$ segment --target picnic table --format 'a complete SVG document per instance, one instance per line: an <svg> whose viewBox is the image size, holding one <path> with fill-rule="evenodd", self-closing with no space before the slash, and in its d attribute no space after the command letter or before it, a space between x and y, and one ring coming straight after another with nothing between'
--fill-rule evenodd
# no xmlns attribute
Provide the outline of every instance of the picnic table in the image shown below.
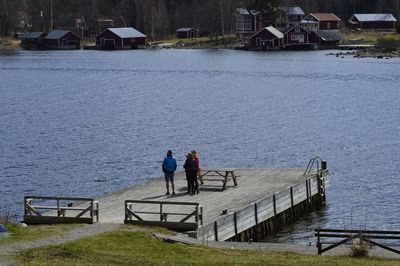
<svg viewBox="0 0 400 266"><path fill-rule="evenodd" d="M217 169L211 168L202 168L200 171L199 177L198 178L201 184L203 185L205 180L206 181L216 181L223 182L223 185L222 190L225 190L227 182L232 179L234 186L237 186L237 181L236 176L234 171L238 169L230 168L221 168Z"/></svg>

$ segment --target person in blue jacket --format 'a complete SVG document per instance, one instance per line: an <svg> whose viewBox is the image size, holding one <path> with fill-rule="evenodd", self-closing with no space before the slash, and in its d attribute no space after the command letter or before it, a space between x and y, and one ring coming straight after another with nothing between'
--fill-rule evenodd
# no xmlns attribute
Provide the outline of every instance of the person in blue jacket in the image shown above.
<svg viewBox="0 0 400 266"><path fill-rule="evenodd" d="M172 194L175 194L174 179L174 172L176 171L177 165L175 158L173 158L172 154L172 150L168 150L167 152L167 156L164 158L162 166L162 169L164 173L165 177L166 184L166 188L167 190L166 195L168 195L170 194L169 189L169 181L171 184L172 190Z"/></svg>

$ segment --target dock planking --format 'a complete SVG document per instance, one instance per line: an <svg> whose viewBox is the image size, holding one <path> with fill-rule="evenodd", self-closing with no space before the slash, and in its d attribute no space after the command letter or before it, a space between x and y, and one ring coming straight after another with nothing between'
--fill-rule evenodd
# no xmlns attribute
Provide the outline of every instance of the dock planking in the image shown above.
<svg viewBox="0 0 400 266"><path fill-rule="evenodd" d="M214 182L207 182L200 186L200 194L192 195L187 194L187 184L184 172L176 172L175 177L175 189L176 195L165 195L166 190L164 178L162 177L151 180L145 183L115 192L96 199L99 203L100 223L122 223L125 218L125 200L138 200L172 202L195 202L202 206L203 215L203 224L197 233L197 237L209 240L226 240L258 223L278 214L310 198L318 193L317 179L306 179L312 176L316 177L317 172L313 171L305 177L304 175L305 169L236 169L235 173L238 185L234 186L232 181L228 182L225 190L221 191L221 185ZM146 212L151 211L157 212L160 206L136 206L134 210ZM181 212L184 206L175 206L168 211ZM258 213L254 220L254 205L259 205ZM171 222L179 222L179 217L168 217ZM144 219L150 219L150 214L144 214ZM239 218L245 219L240 223L236 223ZM221 226L217 229L217 223Z"/></svg>

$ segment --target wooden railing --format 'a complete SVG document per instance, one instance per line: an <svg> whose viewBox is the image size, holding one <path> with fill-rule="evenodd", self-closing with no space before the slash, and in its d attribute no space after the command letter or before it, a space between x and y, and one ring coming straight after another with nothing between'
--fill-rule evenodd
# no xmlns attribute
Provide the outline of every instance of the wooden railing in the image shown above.
<svg viewBox="0 0 400 266"><path fill-rule="evenodd" d="M61 223L87 223L91 224L99 221L99 206L98 202L91 198L68 197L48 196L24 196L24 222L28 224L38 224ZM45 202L45 204L39 205L40 202Z"/></svg>
<svg viewBox="0 0 400 266"><path fill-rule="evenodd" d="M199 203L189 202L175 202L157 201L135 200L125 200L125 223L153 226L159 226L178 231L190 231L197 230L203 223L203 211L202 207ZM187 209L185 213L184 210L186 205ZM151 205L145 207L143 205Z"/></svg>
<svg viewBox="0 0 400 266"><path fill-rule="evenodd" d="M358 239L359 243L365 243L376 246L391 251L395 253L400 254L400 250L392 248L387 244L379 243L375 241L376 239L383 240L400 240L400 231L389 231L367 230L352 230L330 229L322 229L318 228L320 229L315 229L315 235L317 238L317 242L318 254L320 255L325 252L339 246L347 243L354 240ZM338 242L326 241L329 239L334 239L337 238L342 239Z"/></svg>

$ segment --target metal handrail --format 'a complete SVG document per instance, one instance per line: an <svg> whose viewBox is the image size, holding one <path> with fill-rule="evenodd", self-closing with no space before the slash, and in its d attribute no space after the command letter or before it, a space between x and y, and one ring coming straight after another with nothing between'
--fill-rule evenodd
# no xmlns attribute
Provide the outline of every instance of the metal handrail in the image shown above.
<svg viewBox="0 0 400 266"><path fill-rule="evenodd" d="M310 160L304 173L303 176L310 174L311 170L314 166L315 162L317 165L317 172L318 174L321 170L322 164L323 161L321 157L317 156L311 159Z"/></svg>

